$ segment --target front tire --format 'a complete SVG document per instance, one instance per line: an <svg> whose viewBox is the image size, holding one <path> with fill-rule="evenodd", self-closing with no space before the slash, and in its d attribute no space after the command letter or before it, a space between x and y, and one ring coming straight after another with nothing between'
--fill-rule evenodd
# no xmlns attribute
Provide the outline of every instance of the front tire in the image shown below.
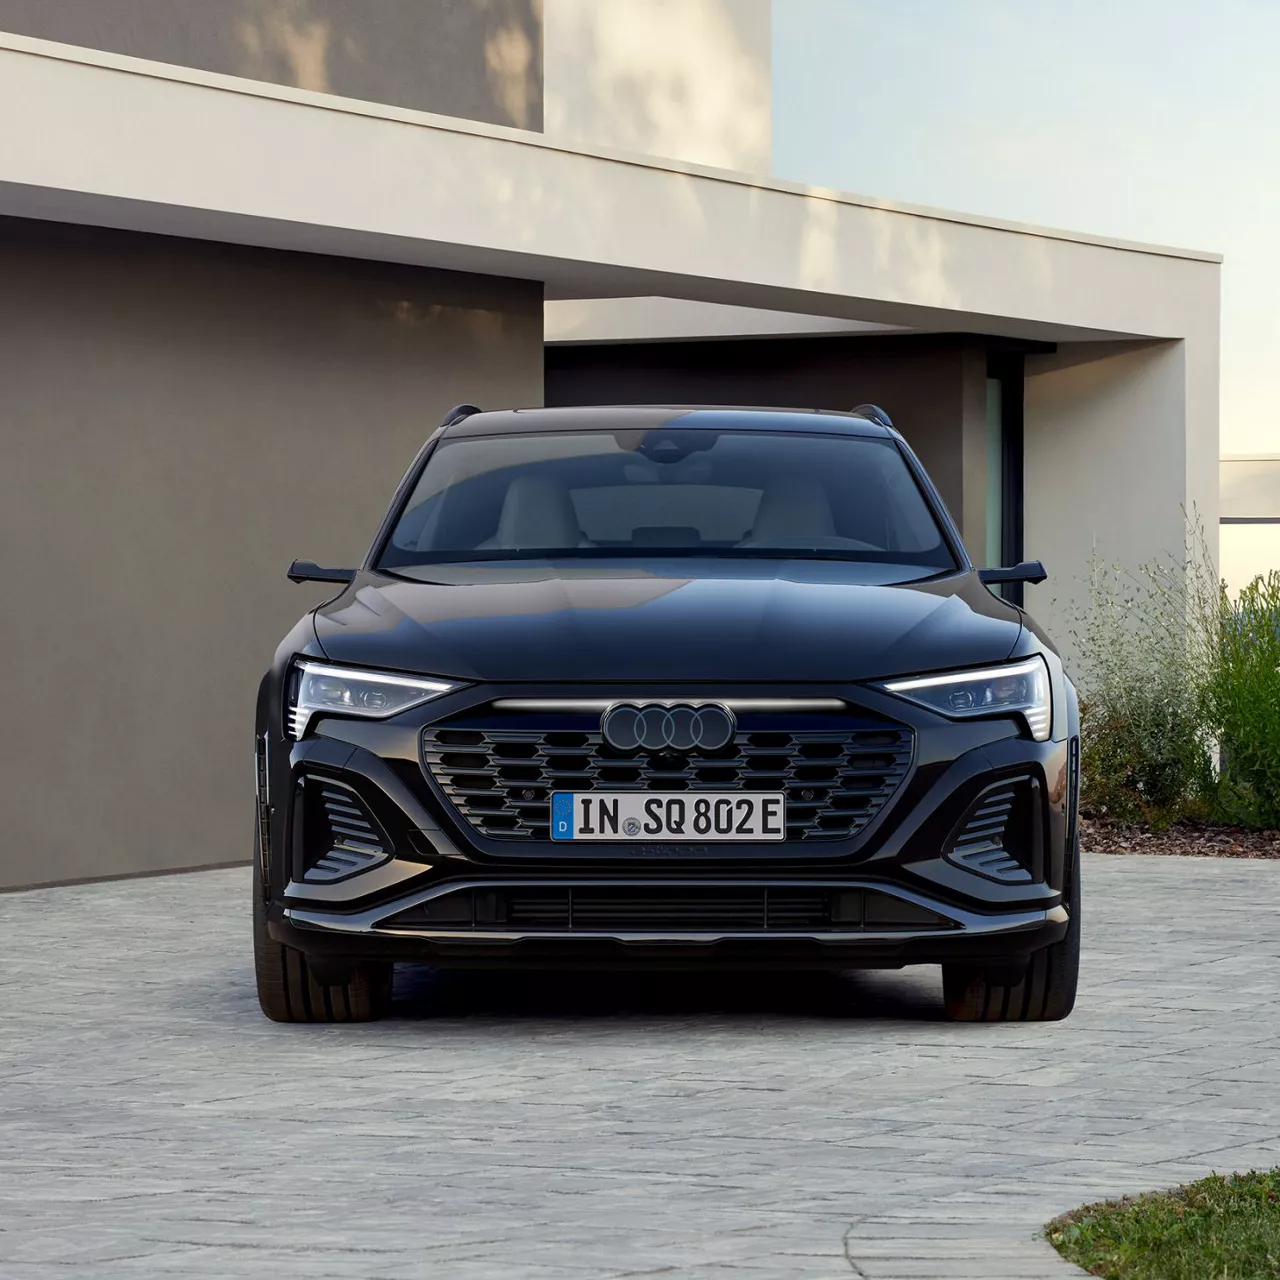
<svg viewBox="0 0 1280 1280"><path fill-rule="evenodd" d="M1071 883L1068 895L1069 924L1067 933L1060 941L1031 954L1025 974L1014 984L1003 983L980 971L958 964L943 964L944 1001L948 1018L954 1021L1017 1022L1055 1021L1065 1019L1073 1010L1078 982L1081 928L1080 911L1080 869L1079 840L1077 835L1071 866Z"/></svg>
<svg viewBox="0 0 1280 1280"><path fill-rule="evenodd" d="M259 862L255 857L253 876L253 935L257 993L262 1012L274 1022L363 1022L379 1019L388 1012L391 1004L393 966L389 963L364 963L352 965L339 982L320 982L303 952L275 941L268 932L266 904Z"/></svg>

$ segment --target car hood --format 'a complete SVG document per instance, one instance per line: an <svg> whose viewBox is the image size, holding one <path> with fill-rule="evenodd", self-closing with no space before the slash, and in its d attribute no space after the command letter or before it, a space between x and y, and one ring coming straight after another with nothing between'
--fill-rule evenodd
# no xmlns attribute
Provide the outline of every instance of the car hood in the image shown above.
<svg viewBox="0 0 1280 1280"><path fill-rule="evenodd" d="M850 579L862 566L817 561L734 564L722 560L636 568L623 562L573 566L523 563L446 565L414 570L423 581L362 572L340 597L316 610L316 632L324 652L335 661L486 682L664 681L668 682L803 681L845 682L1003 660L1014 651L1021 631L1020 613L982 587L974 572L902 585L869 585Z"/></svg>

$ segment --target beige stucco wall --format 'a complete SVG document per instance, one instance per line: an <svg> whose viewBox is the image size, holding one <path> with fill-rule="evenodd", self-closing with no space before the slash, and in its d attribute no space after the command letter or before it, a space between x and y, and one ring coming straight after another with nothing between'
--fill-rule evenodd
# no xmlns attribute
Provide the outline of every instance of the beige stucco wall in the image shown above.
<svg viewBox="0 0 1280 1280"><path fill-rule="evenodd" d="M1202 529L1209 554L1216 559L1218 547L1216 310L1208 309L1197 342L1063 344L1056 354L1028 358L1025 408L1025 548L1028 556L1043 559L1050 574L1048 583L1026 589L1027 606L1054 634L1071 660L1071 622L1088 598L1087 578L1092 560L1130 567L1181 554L1188 548L1188 516Z"/></svg>
<svg viewBox="0 0 1280 1280"><path fill-rule="evenodd" d="M536 0L273 0L0 0L0 30L294 87L530 129L542 127L541 28Z"/></svg>
<svg viewBox="0 0 1280 1280"><path fill-rule="evenodd" d="M928 210L636 155L580 153L551 137L101 54L78 54L23 37L0 35L0 117L38 119L39 129L0 129L0 212L536 279L556 298L670 297L930 329L1056 341L1138 337L1199 339L1201 314L1217 305L1219 266L1210 257ZM200 138L199 156L183 164L191 138ZM1217 359L1216 330L1205 359Z"/></svg>
<svg viewBox="0 0 1280 1280"><path fill-rule="evenodd" d="M256 686L280 638L325 589L290 585L283 571L295 555L347 566L363 555L402 471L447 408L463 400L498 406L541 402L541 290L535 285L398 267L0 220L0 542L8 574L0 664L6 672L0 886L246 859L251 830L250 743Z"/></svg>
<svg viewBox="0 0 1280 1280"><path fill-rule="evenodd" d="M907 332L903 327L868 322L662 297L611 297L607 298L551 300L545 304L545 329L547 342L608 342L665 340L670 341L747 336L793 336L828 333Z"/></svg>
<svg viewBox="0 0 1280 1280"><path fill-rule="evenodd" d="M761 174L771 170L771 0L544 0L545 126L548 137L576 146L603 146Z"/></svg>

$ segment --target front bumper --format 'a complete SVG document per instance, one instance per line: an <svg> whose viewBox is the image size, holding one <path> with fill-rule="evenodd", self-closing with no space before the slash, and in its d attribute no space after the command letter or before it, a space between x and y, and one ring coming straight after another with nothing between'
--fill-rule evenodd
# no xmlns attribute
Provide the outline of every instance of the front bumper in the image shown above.
<svg viewBox="0 0 1280 1280"><path fill-rule="evenodd" d="M301 743L286 740L270 717L260 714L259 727L269 760L261 770L269 930L277 939L315 956L417 960L435 964L883 968L952 961L1012 968L1062 936L1068 923L1065 905L1075 760L1070 738L1036 744L1011 721L951 722L863 687L820 692L911 728L914 745L909 769L890 800L855 838L747 846L553 845L534 840L491 840L478 835L436 787L423 762L423 730L495 700L547 692L524 689L468 689L388 721L320 720ZM985 875L949 852L958 823L994 781L1024 779L1033 794L1034 855L1019 853L1030 871L1013 882ZM384 853L324 884L303 875L299 784L320 779L360 797ZM879 904L854 921L834 907L797 925L766 911L748 927L739 927L718 908L688 924L688 903L700 895L744 901L757 892ZM450 912L448 906L480 892L496 895L562 894L592 903L593 912L530 920L518 913ZM684 904L670 919L602 916L601 897L620 900L668 891ZM742 689L698 689L700 698L742 696ZM619 688L616 697L637 697L637 690ZM796 688L772 690L784 700Z"/></svg>
<svg viewBox="0 0 1280 1280"><path fill-rule="evenodd" d="M629 967L867 968L958 961L977 966L1019 966L1030 953L1063 937L1069 920L1064 906L981 915L899 887L861 880L838 881L722 879L630 880L480 878L447 882L389 899L377 906L345 912L289 905L274 913L269 928L275 939L308 952L350 959L415 960L442 966ZM423 909L478 892L495 898L505 891L581 894L599 888L624 899L629 891L639 896L670 888L685 897L692 891L741 895L759 890L779 895L789 890L880 904L875 919L865 906L860 918L823 927L749 929L609 926L527 927L517 923L433 925Z"/></svg>

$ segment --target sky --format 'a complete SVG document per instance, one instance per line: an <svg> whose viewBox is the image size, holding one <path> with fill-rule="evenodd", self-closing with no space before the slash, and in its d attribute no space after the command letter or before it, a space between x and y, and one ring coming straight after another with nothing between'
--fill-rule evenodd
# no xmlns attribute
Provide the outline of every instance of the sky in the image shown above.
<svg viewBox="0 0 1280 1280"><path fill-rule="evenodd" d="M1223 253L1221 452L1280 453L1280 0L780 0L773 0L774 175L875 196L1122 238Z"/></svg>

